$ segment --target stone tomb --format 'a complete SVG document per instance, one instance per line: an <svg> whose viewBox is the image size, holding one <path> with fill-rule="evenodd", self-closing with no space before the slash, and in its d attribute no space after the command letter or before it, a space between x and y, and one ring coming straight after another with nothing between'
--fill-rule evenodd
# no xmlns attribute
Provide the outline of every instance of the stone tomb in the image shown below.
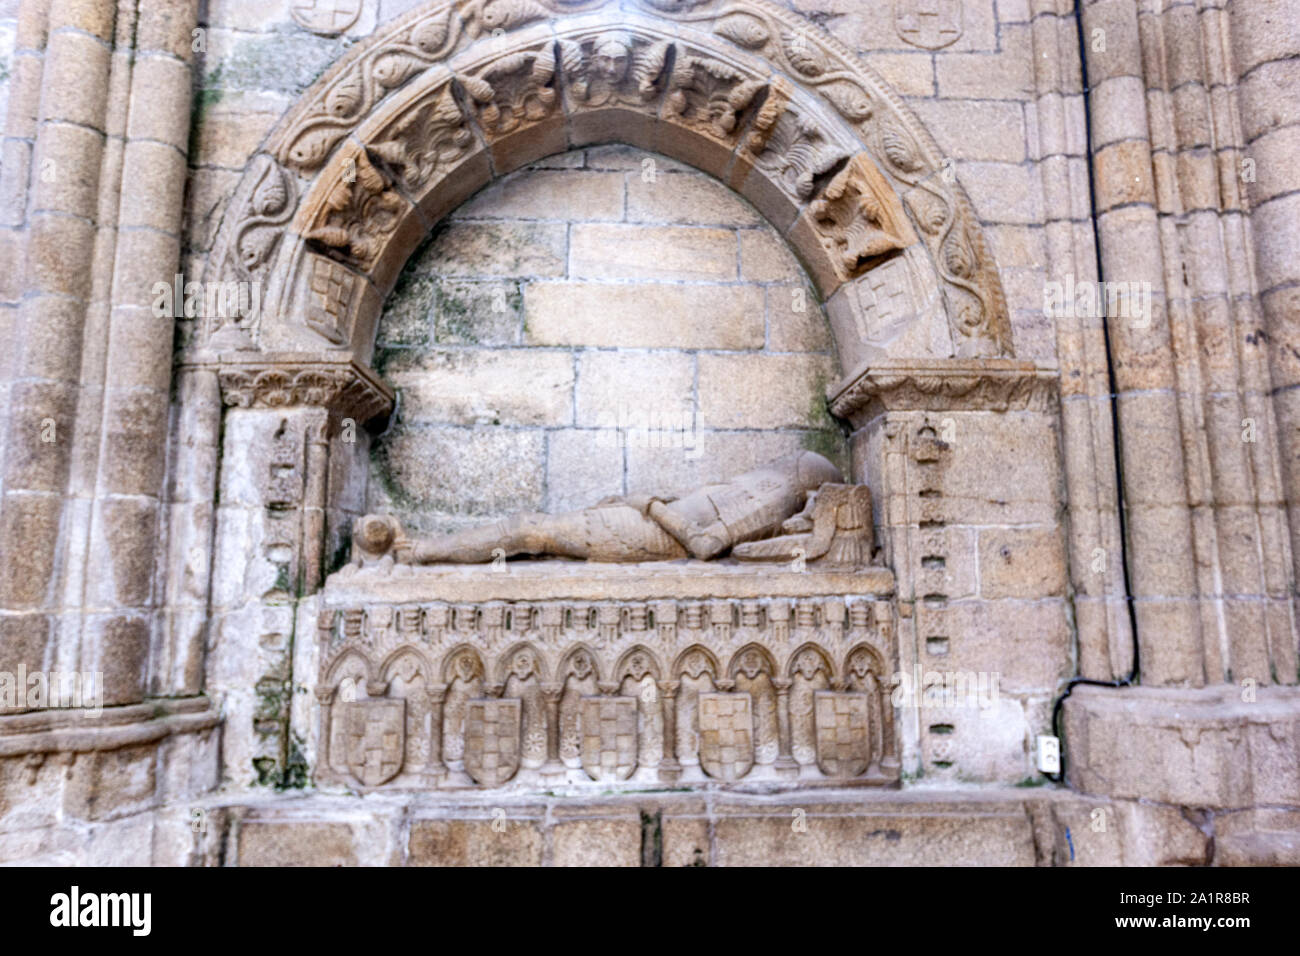
<svg viewBox="0 0 1300 956"><path fill-rule="evenodd" d="M318 784L363 789L642 789L670 786L763 788L897 784L900 768L889 679L897 669L893 572L883 568L855 570L691 560L634 564L579 563L558 559L475 565L347 567L328 579L318 613L320 732Z"/></svg>

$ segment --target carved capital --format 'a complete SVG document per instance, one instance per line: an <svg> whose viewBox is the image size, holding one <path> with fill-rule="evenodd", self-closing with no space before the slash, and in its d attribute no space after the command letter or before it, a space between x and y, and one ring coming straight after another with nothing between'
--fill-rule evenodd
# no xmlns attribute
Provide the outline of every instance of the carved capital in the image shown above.
<svg viewBox="0 0 1300 956"><path fill-rule="evenodd" d="M882 411L980 411L1047 410L1055 403L1059 385L1056 371L1036 367L1032 362L1009 359L887 360L865 367L828 389L828 400L833 413L856 424L863 423Z"/></svg>
<svg viewBox="0 0 1300 956"><path fill-rule="evenodd" d="M216 364L223 400L227 406L246 408L282 408L298 406L323 407L340 416L362 423L391 411L394 399L392 391L368 369L346 358L311 361L298 354L285 357L286 361L278 361L273 353L236 353L222 358Z"/></svg>

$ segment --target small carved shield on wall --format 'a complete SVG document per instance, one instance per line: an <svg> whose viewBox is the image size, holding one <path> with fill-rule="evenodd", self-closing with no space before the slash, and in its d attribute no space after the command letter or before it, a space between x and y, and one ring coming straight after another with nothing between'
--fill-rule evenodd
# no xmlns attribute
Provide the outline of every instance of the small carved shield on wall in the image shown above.
<svg viewBox="0 0 1300 956"><path fill-rule="evenodd" d="M516 698L503 699L473 699L468 702L466 722L464 760L466 771L475 782L484 786L496 786L507 782L518 770L520 758L521 724L521 701Z"/></svg>
<svg viewBox="0 0 1300 956"><path fill-rule="evenodd" d="M901 38L912 45L926 49L938 49L949 45L959 39L963 28L961 0L895 0L895 26Z"/></svg>
<svg viewBox="0 0 1300 956"><path fill-rule="evenodd" d="M871 761L871 747L868 722L868 698L866 694L825 691L817 691L814 695L815 702L814 709L816 735L817 763L822 772L831 777L855 777L865 772Z"/></svg>
<svg viewBox="0 0 1300 956"><path fill-rule="evenodd" d="M583 768L595 780L626 780L637 766L637 698L625 696L614 697L592 696L582 698L581 721L582 746L581 751Z"/></svg>
<svg viewBox="0 0 1300 956"><path fill-rule="evenodd" d="M347 30L357 21L362 7L362 0L294 0L291 10L292 17L298 24L311 32L326 36L334 36Z"/></svg>
<svg viewBox="0 0 1300 956"><path fill-rule="evenodd" d="M752 768L754 761L752 699L748 693L703 693L699 695L700 763L708 775L724 780L734 780L744 776Z"/></svg>
<svg viewBox="0 0 1300 956"><path fill-rule="evenodd" d="M400 770L404 761L405 743L405 699L396 698L344 702L340 704L346 738L347 765L353 776L365 786L378 786L392 779Z"/></svg>

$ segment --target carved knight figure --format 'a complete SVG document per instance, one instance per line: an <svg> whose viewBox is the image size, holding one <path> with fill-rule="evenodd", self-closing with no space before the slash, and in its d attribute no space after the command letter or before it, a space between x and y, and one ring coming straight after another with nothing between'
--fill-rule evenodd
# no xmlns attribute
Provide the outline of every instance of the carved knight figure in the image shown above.
<svg viewBox="0 0 1300 956"><path fill-rule="evenodd" d="M651 665L645 654L635 653L624 668L620 691L622 695L637 698L638 720L638 731L637 778L654 780L656 770L662 758L663 746L663 721L657 683L651 672Z"/></svg>
<svg viewBox="0 0 1300 956"><path fill-rule="evenodd" d="M521 649L514 654L502 697L520 699L522 714L521 766L534 769L542 766L547 756L547 723L546 706L533 652L527 649Z"/></svg>
<svg viewBox="0 0 1300 956"><path fill-rule="evenodd" d="M468 781L468 777L464 775L465 723L468 709L468 701L483 696L483 678L481 665L476 655L467 648L457 653L450 666L450 678L443 709L442 754L450 772Z"/></svg>
<svg viewBox="0 0 1300 956"><path fill-rule="evenodd" d="M507 555L554 555L598 561L631 562L693 558L705 560L717 557L739 544L768 538L782 530L785 522L808 505L810 495L824 484L842 481L838 468L819 454L801 450L722 483L707 485L678 499L649 496L611 497L590 508L559 514L524 513L505 518L482 527L414 541L400 549L402 558L417 563L475 563L491 561L499 548Z"/></svg>
<svg viewBox="0 0 1300 956"><path fill-rule="evenodd" d="M702 651L693 650L687 656L681 667L676 720L677 745L676 750L684 781L704 779L699 757L700 741L699 714L699 695L717 690L709 660Z"/></svg>
<svg viewBox="0 0 1300 956"><path fill-rule="evenodd" d="M559 705L559 720L560 724L559 751L561 761L570 769L580 770L582 766L582 736L581 721L582 697L595 696L599 693L592 660L586 650L579 650L570 657L564 682L564 689Z"/></svg>
<svg viewBox="0 0 1300 956"><path fill-rule="evenodd" d="M792 744L792 757L803 767L814 767L816 762L815 691L829 689L830 683L824 660L818 652L811 648L806 648L796 656L793 669L793 678L789 701Z"/></svg>
<svg viewBox="0 0 1300 956"><path fill-rule="evenodd" d="M779 728L775 688L768 673L769 665L759 650L749 649L742 654L735 673L735 688L737 692L749 693L753 702L753 720L754 760L757 765L770 765L775 762L779 747L778 742Z"/></svg>

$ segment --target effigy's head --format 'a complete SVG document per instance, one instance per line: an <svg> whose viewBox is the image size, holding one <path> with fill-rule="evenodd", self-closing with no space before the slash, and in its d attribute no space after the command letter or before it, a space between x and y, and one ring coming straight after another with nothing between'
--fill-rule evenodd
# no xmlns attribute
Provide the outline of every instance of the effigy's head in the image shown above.
<svg viewBox="0 0 1300 956"><path fill-rule="evenodd" d="M814 490L825 483L840 483L844 480L839 468L822 455L811 451L802 451L795 454L796 462L797 481L805 490Z"/></svg>

